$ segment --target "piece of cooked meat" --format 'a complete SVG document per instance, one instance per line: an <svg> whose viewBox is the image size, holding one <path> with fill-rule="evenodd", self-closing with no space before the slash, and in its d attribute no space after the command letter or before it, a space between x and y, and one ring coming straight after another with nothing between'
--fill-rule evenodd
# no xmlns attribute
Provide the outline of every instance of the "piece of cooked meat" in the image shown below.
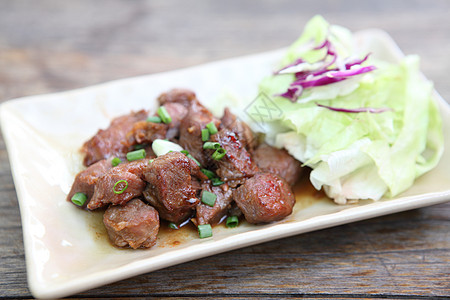
<svg viewBox="0 0 450 300"><path fill-rule="evenodd" d="M84 170L78 173L75 178L70 191L67 197L67 201L70 201L74 194L79 192L83 193L87 196L87 200L83 206L83 208L87 206L94 193L95 185L100 177L104 175L108 170L112 168L111 161L110 159L104 159L93 164Z"/></svg>
<svg viewBox="0 0 450 300"><path fill-rule="evenodd" d="M295 199L292 191L288 183L280 177L271 173L258 173L253 177L246 180L244 184L237 188L233 194L233 198L248 222L253 224L270 222L280 220L291 214L295 203Z"/></svg>
<svg viewBox="0 0 450 300"><path fill-rule="evenodd" d="M104 214L103 219L104 224L107 230L110 241L115 245L119 247L124 247L129 246L134 249L141 248L148 248L155 245L160 225L159 216L157 210L138 199L134 199L123 205L112 205L108 207Z"/></svg>
<svg viewBox="0 0 450 300"><path fill-rule="evenodd" d="M197 185L195 177L201 171L196 163L185 155L179 152L170 152L157 158L145 168L144 172L145 180L149 183L144 192L144 196L147 201L158 210L161 218L175 223L179 223L189 217L193 212L193 208L198 204L199 200L197 197L197 189L195 188Z"/></svg>
<svg viewBox="0 0 450 300"><path fill-rule="evenodd" d="M211 136L211 140L220 144L222 148L226 150L225 156L221 159L215 162L217 166L216 174L224 181L229 183L229 185L233 187L244 182L246 178L251 177L259 171L249 152L245 148L240 141L236 133L226 128L220 130L217 134Z"/></svg>
<svg viewBox="0 0 450 300"><path fill-rule="evenodd" d="M212 115L212 113L200 104L193 103L190 107L187 115L181 122L179 144L201 163L202 166L208 166L212 164L212 158L203 150L203 143L201 133L202 129L205 129L207 124L213 122L218 129L220 121Z"/></svg>
<svg viewBox="0 0 450 300"><path fill-rule="evenodd" d="M111 203L115 205L122 205L134 198L141 196L146 186L146 184L143 178L143 171L145 167L149 162L148 158L135 161L122 163L111 169L100 177L97 181L94 189L94 193L86 208L91 210L99 208Z"/></svg>
<svg viewBox="0 0 450 300"><path fill-rule="evenodd" d="M127 142L130 147L137 144L151 144L154 140L159 139L165 139L168 129L168 125L161 123L155 123L144 120L135 123L130 131L127 136Z"/></svg>
<svg viewBox="0 0 450 300"><path fill-rule="evenodd" d="M147 113L144 109L139 111L131 113L127 115L121 116L113 119L110 125L107 129L98 131L91 139L84 143L81 150L86 155L83 162L86 167L100 160L114 156L122 156L130 150L126 138L128 133L133 127L134 123L143 120L147 118Z"/></svg>
<svg viewBox="0 0 450 300"><path fill-rule="evenodd" d="M159 139L171 139L178 138L179 134L179 129L181 121L186 115L189 110L181 104L177 103L170 103L170 102L163 105L170 116L172 120L169 124L161 123L156 123L150 122L146 120L140 121L135 123L130 131L127 135L127 145L132 146L138 144L151 144L154 140Z"/></svg>
<svg viewBox="0 0 450 300"><path fill-rule="evenodd" d="M225 107L224 114L221 119L221 126L226 128L236 133L237 133L238 137L240 141L248 151L252 153L252 151L256 148L258 144L258 140L256 135L252 132L249 126L244 122L238 119L229 109Z"/></svg>
<svg viewBox="0 0 450 300"><path fill-rule="evenodd" d="M202 190L214 193L217 197L213 207L212 207L201 202L197 205L196 210L196 215L197 225L208 224L215 224L219 222L223 216L225 216L228 210L231 208L233 189L228 187L226 184L219 186L213 186L208 182L204 182L202 185Z"/></svg>
<svg viewBox="0 0 450 300"><path fill-rule="evenodd" d="M253 159L261 170L261 171L266 172L277 174L288 182L289 185L294 185L300 176L302 169L301 163L293 157L284 149L279 149L272 147L264 143L259 145L253 153Z"/></svg>
<svg viewBox="0 0 450 300"><path fill-rule="evenodd" d="M179 103L173 102L169 102L163 105L163 107L165 107L167 111L171 118L171 122L168 125L168 130L165 138L170 140L179 137L179 132L181 121L184 119L188 112L188 108L187 108L183 105Z"/></svg>
<svg viewBox="0 0 450 300"><path fill-rule="evenodd" d="M187 108L189 108L193 102L198 102L198 101L194 92L190 90L184 89L173 89L169 91L160 95L158 98L160 105L164 105L168 103L177 103L181 104Z"/></svg>

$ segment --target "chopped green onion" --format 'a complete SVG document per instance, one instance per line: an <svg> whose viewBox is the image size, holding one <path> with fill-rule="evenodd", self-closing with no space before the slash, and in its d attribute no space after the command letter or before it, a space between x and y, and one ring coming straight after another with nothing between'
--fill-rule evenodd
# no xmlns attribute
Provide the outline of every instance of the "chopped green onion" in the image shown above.
<svg viewBox="0 0 450 300"><path fill-rule="evenodd" d="M157 113L163 122L167 124L171 122L172 120L172 119L167 111L165 107L162 106L158 108Z"/></svg>
<svg viewBox="0 0 450 300"><path fill-rule="evenodd" d="M150 159L149 162L150 165L154 160L155 159Z"/></svg>
<svg viewBox="0 0 450 300"><path fill-rule="evenodd" d="M137 144L133 146L133 149L138 150L143 149L148 145L144 144Z"/></svg>
<svg viewBox="0 0 450 300"><path fill-rule="evenodd" d="M145 158L146 154L146 153L145 149L140 149L138 150L132 151L127 153L126 156L128 161L132 161L141 159Z"/></svg>
<svg viewBox="0 0 450 300"><path fill-rule="evenodd" d="M161 123L162 121L160 117L156 116L151 116L149 117L148 117L146 121L148 122L157 123Z"/></svg>
<svg viewBox="0 0 450 300"><path fill-rule="evenodd" d="M75 205L79 206L83 206L85 203L87 199L87 195L81 192L77 192L72 196L71 200Z"/></svg>
<svg viewBox="0 0 450 300"><path fill-rule="evenodd" d="M219 148L212 154L212 158L215 160L219 160L225 156L226 152L226 150L222 148Z"/></svg>
<svg viewBox="0 0 450 300"><path fill-rule="evenodd" d="M239 220L237 216L229 216L228 218L227 216L226 223L226 227L230 228L234 228L238 226L239 222Z"/></svg>
<svg viewBox="0 0 450 300"><path fill-rule="evenodd" d="M201 166L200 162L196 159L186 150L181 150L180 152L184 154L189 158L193 160L199 167Z"/></svg>
<svg viewBox="0 0 450 300"><path fill-rule="evenodd" d="M206 127L205 129L202 129L201 133L203 143L204 142L205 142L209 140L210 136L209 130Z"/></svg>
<svg viewBox="0 0 450 300"><path fill-rule="evenodd" d="M207 191L203 191L202 193L202 197L201 202L211 207L213 207L217 198L217 196L213 193Z"/></svg>
<svg viewBox="0 0 450 300"><path fill-rule="evenodd" d="M205 142L203 145L203 149L216 149L220 148L220 143L216 142Z"/></svg>
<svg viewBox="0 0 450 300"><path fill-rule="evenodd" d="M201 169L201 172L207 176L209 180L210 179L214 178L216 177L215 173L209 170L205 169Z"/></svg>
<svg viewBox="0 0 450 300"><path fill-rule="evenodd" d="M198 229L199 237L202 238L207 238L212 236L212 228L210 224L205 224L203 225L198 225Z"/></svg>
<svg viewBox="0 0 450 300"><path fill-rule="evenodd" d="M113 167L115 167L121 163L121 159L117 157L116 157L112 159L111 163Z"/></svg>
<svg viewBox="0 0 450 300"><path fill-rule="evenodd" d="M211 122L207 124L206 127L208 130L210 134L211 135L216 134L218 132L217 128L213 122Z"/></svg>
<svg viewBox="0 0 450 300"><path fill-rule="evenodd" d="M121 194L126 190L128 186L128 182L125 180L120 180L116 182L113 187L113 192L116 194ZM125 183L125 186L119 190L116 190L116 187L120 184L122 183Z"/></svg>
<svg viewBox="0 0 450 300"><path fill-rule="evenodd" d="M218 178L212 178L211 181L212 185L215 186L219 186L225 183L225 182L222 181Z"/></svg>
<svg viewBox="0 0 450 300"><path fill-rule="evenodd" d="M176 223L170 222L168 226L169 228L177 230L178 229L180 228L175 224Z"/></svg>

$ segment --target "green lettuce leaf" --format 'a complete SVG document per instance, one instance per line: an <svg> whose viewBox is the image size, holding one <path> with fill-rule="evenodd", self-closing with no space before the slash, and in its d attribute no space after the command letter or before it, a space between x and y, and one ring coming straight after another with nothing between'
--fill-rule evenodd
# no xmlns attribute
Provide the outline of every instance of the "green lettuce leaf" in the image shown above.
<svg viewBox="0 0 450 300"><path fill-rule="evenodd" d="M419 70L419 58L415 56L406 56L400 63L394 64L370 58L366 63L376 66L376 70L358 77L323 86L306 89L296 103L275 95L283 93L294 79L293 74L270 75L260 83L260 92L270 97L273 102L283 113L271 120L272 125L266 127L267 142L275 146L286 148L291 155L312 168L310 180L317 189L323 188L337 203L345 203L350 200L365 199L379 200L382 196L393 197L404 191L412 185L415 179L436 166L443 152L443 140L441 120L437 105L431 96L432 84L423 78ZM311 50L315 46L320 45L326 37L334 44L339 57L360 57L365 54L357 52L351 33L342 27L330 26L321 16L316 16L306 25L304 33L288 50L281 62L281 66L294 62L299 57L312 63L324 57L323 49ZM383 113L355 113L337 112L317 105L317 103L334 107L353 109L362 107L381 108L390 108Z"/></svg>

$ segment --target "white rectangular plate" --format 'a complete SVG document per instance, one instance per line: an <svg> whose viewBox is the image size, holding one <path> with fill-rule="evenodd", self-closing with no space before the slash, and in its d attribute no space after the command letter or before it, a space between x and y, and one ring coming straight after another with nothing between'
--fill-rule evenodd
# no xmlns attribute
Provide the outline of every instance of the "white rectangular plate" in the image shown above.
<svg viewBox="0 0 450 300"><path fill-rule="evenodd" d="M194 90L203 102L208 106L208 100L219 96L225 90L246 99L256 97L258 81L274 69L283 52L279 50L271 52L223 61L176 71L122 80L68 92L30 97L6 102L0 107L1 124L9 155L21 212L29 286L34 297L59 298L133 276L214 254L271 240L373 217L450 201L450 110L448 104L435 92L435 97L439 104L444 125L445 151L439 164L435 169L418 179L410 189L399 197L377 202L363 201L356 205L339 206L322 197L318 198L307 192L297 194L298 201L293 214L281 222L259 226L244 224L232 230L221 226L216 227L212 238L200 240L193 231L180 231L171 237L161 234L155 247L148 250L120 250L111 246L107 241L99 213L90 213L77 209L65 200L75 175L81 168L81 158L77 151L83 142L89 138L100 128L106 128L112 117L142 108L152 109L156 107L156 98L160 93L175 87L184 87ZM373 55L392 61L398 60L402 55L397 46L387 34L378 30L369 30L356 33L359 43L370 49Z"/></svg>

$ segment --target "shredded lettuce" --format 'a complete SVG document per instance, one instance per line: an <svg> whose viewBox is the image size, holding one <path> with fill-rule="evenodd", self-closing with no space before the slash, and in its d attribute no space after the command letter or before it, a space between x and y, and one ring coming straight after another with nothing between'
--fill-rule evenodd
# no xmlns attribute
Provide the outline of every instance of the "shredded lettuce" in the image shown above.
<svg viewBox="0 0 450 300"><path fill-rule="evenodd" d="M306 26L303 34L288 50L280 64L280 68L260 83L259 90L270 98L283 113L273 119L264 131L267 142L277 147L283 147L304 164L312 168L310 179L316 189L322 189L338 203L345 204L348 200L369 199L378 200L384 196L393 197L409 188L415 179L436 166L443 152L443 140L441 120L437 105L431 96L432 84L422 77L419 70L419 57L407 55L398 65L368 57L366 53L359 53L351 32L345 28L328 24L321 16L315 16ZM323 67L338 69L337 74L347 78L322 85L314 84L299 91L290 91L300 72L316 72ZM334 57L326 58L330 48L324 47L324 43L332 43ZM357 63L359 71L350 72L355 68L346 69L345 64ZM305 79L310 79L318 76L314 74Z"/></svg>

